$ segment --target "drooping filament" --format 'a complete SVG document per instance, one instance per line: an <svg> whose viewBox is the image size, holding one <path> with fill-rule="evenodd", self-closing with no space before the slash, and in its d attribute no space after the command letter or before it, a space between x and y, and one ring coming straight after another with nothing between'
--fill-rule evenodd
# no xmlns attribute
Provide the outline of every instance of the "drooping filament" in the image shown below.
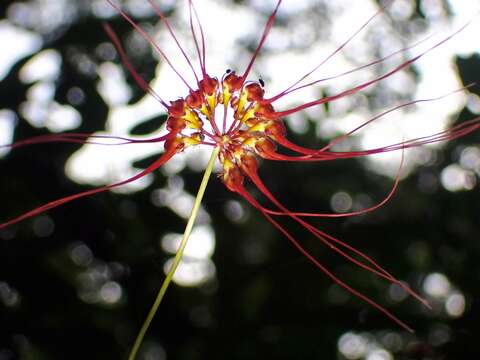
<svg viewBox="0 0 480 360"><path fill-rule="evenodd" d="M128 59L119 39L107 24L104 28L114 44L125 67L144 91L154 97L167 112L166 135L146 140L139 140L116 136L107 136L76 133L41 136L6 145L11 148L54 141L63 142L111 145L126 145L147 142L164 143L165 153L147 168L136 175L123 181L62 198L48 203L1 224L0 229L73 200L111 189L129 183L155 170L176 154L193 145L206 145L219 150L218 159L222 168L220 176L227 188L243 197L251 204L302 253L336 283L383 312L404 328L411 329L385 309L343 282L306 251L302 245L278 222L276 216L288 217L299 224L312 236L354 264L386 280L399 285L418 300L428 306L423 299L360 251L311 225L305 218L312 217L334 217L359 215L377 209L391 199L397 188L399 174L392 190L385 199L370 208L346 214L311 213L291 211L281 204L265 186L257 173L257 157L278 161L312 162L361 157L384 152L397 151L430 143L454 139L480 129L480 119L476 118L430 136L403 141L380 148L343 152L332 151L333 145L340 143L363 127L399 108L435 99L422 99L399 105L378 115L319 149L311 149L293 143L288 139L283 120L288 115L358 93L401 71L457 34L463 27L425 51L389 69L381 75L341 92L300 104L292 108L276 111L273 105L278 100L304 88L377 64L398 53L404 53L413 46L401 49L380 59L333 77L306 81L311 76L323 65L338 53L384 9L379 10L332 53L280 93L264 98L263 82L247 81L249 75L273 25L282 1L278 0L259 38L258 44L246 68L240 76L229 70L219 79L209 75L206 66L205 36L192 0L188 0L190 15L190 29L197 53L200 72L182 46L167 18L153 1L149 1L178 47L192 72L196 82L193 86L177 69L176 65L146 31L111 0L107 0L129 24L146 40L185 85L189 92L187 96L170 102L166 101L137 73ZM264 206L250 194L244 184L245 180L249 180L269 202L269 207ZM276 148L287 148L291 154L287 156Z"/></svg>

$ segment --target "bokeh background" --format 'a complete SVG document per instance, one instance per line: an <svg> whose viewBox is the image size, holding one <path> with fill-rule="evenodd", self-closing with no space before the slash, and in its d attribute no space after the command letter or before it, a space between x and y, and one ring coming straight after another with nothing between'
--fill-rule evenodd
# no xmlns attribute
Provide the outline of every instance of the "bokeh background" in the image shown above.
<svg viewBox="0 0 480 360"><path fill-rule="evenodd" d="M313 221L320 228L366 252L432 303L432 311L406 296L399 287L382 281L330 252L302 228L283 220L286 227L317 257L339 277L384 306L417 331L411 335L371 307L334 284L299 253L263 217L214 178L209 185L187 255L149 332L139 358L147 360L180 359L473 359L479 357L479 219L480 131L443 145L407 151L404 178L393 200L376 212L353 218ZM124 359L163 279L186 220L209 153L201 150L183 154L152 175L124 189L84 198L0 231L0 359ZM145 94L123 68L101 24L108 22L121 39L135 68L167 100L186 95L186 89L148 44L104 0L3 0L0 6L0 144L46 134L68 131L143 137L162 133L165 114L160 105ZM414 99L439 97L479 80L478 25L474 1L469 9L447 0L397 0L310 78L334 76L398 52L375 65L282 98L279 108L335 93L380 74L435 44L472 19L471 25L411 67L355 96L286 118L290 140L306 146L319 147L381 111ZM14 149L0 148L0 222L53 199L126 178L144 168L163 151L162 145L94 146L51 143ZM358 8L347 1L284 1L270 36L252 72L252 79L263 78L268 94L277 92L318 64L347 39L379 9L378 1L362 1ZM262 162L260 172L270 190L291 209L341 213L378 203L390 191L399 162L398 155L310 164ZM243 72L275 1L201 0L195 2L207 37L207 65L210 73L220 77L228 68ZM348 138L337 150L350 150L378 146L436 131L475 117L480 110L478 85L462 93L400 110ZM121 1L126 11L149 32L189 81L192 77L166 31L146 0ZM195 56L188 26L188 7L185 1L158 1L190 55ZM417 47L406 49L424 39Z"/></svg>

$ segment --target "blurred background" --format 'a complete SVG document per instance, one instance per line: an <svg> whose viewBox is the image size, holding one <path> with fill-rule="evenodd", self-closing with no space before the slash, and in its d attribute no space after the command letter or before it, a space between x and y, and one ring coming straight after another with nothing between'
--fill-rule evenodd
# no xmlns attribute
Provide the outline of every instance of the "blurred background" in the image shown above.
<svg viewBox="0 0 480 360"><path fill-rule="evenodd" d="M388 204L373 213L349 218L312 221L315 225L367 253L432 303L432 311L406 295L402 289L373 276L331 252L298 225L279 219L300 242L338 277L381 304L417 331L410 334L373 308L336 285L291 246L262 215L212 177L184 260L148 333L139 360L188 359L470 359L479 357L479 219L480 131L452 142L407 151L400 187ZM117 190L78 200L0 231L0 359L121 359L125 357L163 280L188 217L209 153L202 148L182 153L153 174ZM187 95L187 88L143 38L104 0L3 0L0 9L0 145L41 135L71 131L146 138L164 133L165 113L160 104L144 93L123 66L101 24L108 22L120 38L135 69L167 101ZM275 106L280 110L347 89L382 74L415 55L421 54L472 20L471 25L403 71L357 94L285 118L290 141L316 149L387 109L417 99L443 98L405 107L383 117L338 144L334 150L345 151L377 147L436 132L478 116L480 105L478 84L461 93L452 92L479 79L480 61L478 3L441 0L396 0L308 79L330 79L284 97ZM0 218L2 222L46 202L132 176L162 154L163 144L112 146L48 143L14 149L0 148ZM282 91L332 54L380 9L379 1L362 2L310 0L300 2L284 0L267 41L251 73L251 80L264 79L267 97ZM314 164L261 162L260 173L268 187L289 209L340 213L365 208L382 200L392 187L402 154L387 154L366 159L342 160ZM276 1L200 0L195 2L206 38L206 67L211 76L221 77L228 68L243 73ZM147 0L117 2L155 39L188 82L194 79L177 48ZM187 1L158 1L188 54L198 63L189 28ZM262 199L258 190L249 185L256 198Z"/></svg>

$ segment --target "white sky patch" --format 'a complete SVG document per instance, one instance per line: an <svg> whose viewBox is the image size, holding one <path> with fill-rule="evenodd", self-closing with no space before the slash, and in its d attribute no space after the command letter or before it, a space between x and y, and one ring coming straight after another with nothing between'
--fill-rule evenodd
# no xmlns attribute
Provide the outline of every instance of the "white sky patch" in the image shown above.
<svg viewBox="0 0 480 360"><path fill-rule="evenodd" d="M17 61L26 56L35 52L41 47L42 43L40 36L33 33L12 25L8 21L0 21L0 41L3 49L0 53L0 81L6 76L10 69Z"/></svg>
<svg viewBox="0 0 480 360"><path fill-rule="evenodd" d="M204 283L214 278L216 271L215 266L211 259L214 252L216 240L215 239L215 233L212 227L208 224L194 226L179 266L173 277L173 281L182 286L196 286ZM181 242L183 234L169 233L162 237L160 241L160 247L165 251L173 255L176 253ZM170 258L164 265L165 274L169 271L174 259Z"/></svg>
<svg viewBox="0 0 480 360"><path fill-rule="evenodd" d="M447 190L453 192L465 190L471 190L475 187L476 183L476 177L474 171L464 169L460 165L456 164L451 164L442 170L440 179L443 187Z"/></svg>
<svg viewBox="0 0 480 360"><path fill-rule="evenodd" d="M21 69L19 74L21 82L28 83L32 83L38 81L52 81L58 78L62 61L60 54L56 50L48 49L40 52L30 59Z"/></svg>
<svg viewBox="0 0 480 360"><path fill-rule="evenodd" d="M163 151L163 143L152 143L150 144L133 144L125 146L113 146L108 148L91 145L86 145L69 159L66 169L67 175L77 182L97 185L108 184L122 180L140 171L131 166L132 162ZM245 35L246 31L257 33L257 29L244 30L243 24L251 21L251 12L243 8L219 6L215 1L204 1L197 9L203 24L207 42L207 67L210 74L222 76L230 61L234 61L233 55L239 46L235 43L239 36ZM127 95L124 86L124 79L110 63L100 66L100 90L106 100L113 106L106 125L108 133L122 136L131 137L128 132L138 124L147 119L164 113L163 107L148 94L134 105L122 105L126 100ZM185 85L173 71L165 63L157 67L156 75L151 84L155 91L166 101L175 99L179 96L185 96L189 93ZM170 38L163 25L158 26L163 30L157 42L166 53L171 55L175 65L188 82L193 86L193 75L174 42ZM204 169L199 167L207 163L211 149L205 147L187 150L186 161L191 168L198 171ZM190 35L175 28L180 43L187 47L187 53L193 55L195 70L199 68ZM139 179L134 183L112 190L125 193L142 189L152 181ZM183 30L188 25L188 5L178 7ZM148 139L165 134L163 126L154 133L148 135ZM183 167L173 166L173 174ZM232 33L231 29L240 30L240 33ZM216 21L205 21L215 16Z"/></svg>
<svg viewBox="0 0 480 360"><path fill-rule="evenodd" d="M209 225L200 225L193 228L190 239L185 249L184 256L200 259L203 259L211 257L214 251L215 245L215 234L212 227ZM183 234L169 233L164 236L161 241L161 246L163 250L173 254L175 254L179 247Z"/></svg>
<svg viewBox="0 0 480 360"><path fill-rule="evenodd" d="M456 318L462 316L466 310L466 300L464 295L460 293L452 293L447 299L445 303L445 310L449 316Z"/></svg>
<svg viewBox="0 0 480 360"><path fill-rule="evenodd" d="M0 110L0 146L3 145L10 144L13 140L13 132L17 119L16 115L13 111L7 110ZM9 148L0 148L0 157L5 156L10 150Z"/></svg>
<svg viewBox="0 0 480 360"><path fill-rule="evenodd" d="M98 74L100 78L100 81L97 87L98 90L107 104L111 106L122 105L126 103L131 98L131 91L127 83L119 65L108 62L101 64L98 68Z"/></svg>
<svg viewBox="0 0 480 360"><path fill-rule="evenodd" d="M320 41L301 51L273 51L264 55L253 67L250 78L255 80L259 73L266 81L267 97L277 93L293 83L331 54L379 9L372 0L356 4L345 1L339 1L328 5L334 20L330 41ZM239 45L239 39L259 39L267 18L258 14L253 7L220 6L214 0L206 0L197 8L206 38L206 58L208 74L220 78L229 67L241 74L249 60ZM438 101L421 104L410 112L399 110L376 121L361 131L362 139L358 150L379 147L441 131L448 127L449 116L459 111L465 102L464 96L459 92ZM101 149L81 150L71 158L68 164L68 172L76 181L95 184L105 184L120 180L139 171L132 168L132 162L163 150L163 144L154 143ZM452 39L426 55L413 65L420 71L420 81L414 98L430 98L450 93L462 86L453 69L452 60L456 52L467 54L478 50L475 31L480 21L474 21L467 28ZM148 95L134 105L123 105L128 98L126 87L118 66L106 63L100 67L101 91L113 107L107 122L107 131L118 136L127 136L132 128L146 119L164 113L162 106ZM395 31L389 21L381 13L357 36L341 51L319 68L307 81L337 75L373 60L366 45L368 30L384 38ZM331 117L327 119L321 106L305 110L317 123L319 136L344 133L372 117L361 94L330 103ZM287 95L274 104L278 111L318 98L320 89L328 85L329 94L334 94L375 77L373 69L368 68ZM452 33L471 19L475 6L455 6L456 17L448 27L445 21L434 21L428 34L418 32L418 38L409 40L408 44L388 43L384 56L434 33L433 38L406 52L409 57L415 56ZM188 89L179 77L163 62L157 68L151 85L166 102L188 94ZM159 32L155 39L187 82L193 87L194 78L191 70L162 23L156 27ZM198 60L189 29L187 1L178 7L177 16L171 22L180 42L192 60L195 70L199 71ZM397 151L379 156L371 156L368 163L373 171L395 176L402 152ZM306 32L306 28L292 27L287 31L274 28L264 47L274 50L280 49ZM187 165L199 171L210 150L205 148L199 151L201 163L194 151L185 153L184 158L164 167L166 172L174 174ZM388 87L399 90L408 89L410 85L408 77L400 73L382 81ZM294 2L283 2L280 11L286 14L304 9L312 1L305 1L300 7ZM420 162L418 151L407 151L405 163L412 168ZM404 15L410 13L407 0L393 10ZM399 54L386 62L391 69L399 64L403 57ZM343 112L351 106L353 99L359 103L353 116ZM272 9L276 1L255 3ZM143 185L131 186L130 190L138 190L150 182L144 180ZM162 126L152 137L166 133ZM352 146L348 141L343 146ZM197 35L200 40L200 33L197 28ZM352 58L359 62L352 64Z"/></svg>
<svg viewBox="0 0 480 360"><path fill-rule="evenodd" d="M81 122L81 115L76 109L69 105L65 105L57 103L53 99L55 92L55 87L53 82L41 81L31 86L27 92L27 100L21 104L19 110L22 116L33 126L38 128L45 127L54 132L60 132L73 129L79 126Z"/></svg>
<svg viewBox="0 0 480 360"><path fill-rule="evenodd" d="M148 155L152 146L151 144L134 144L115 146L117 145L99 145L89 144L84 146L70 157L66 165L66 171L67 175L78 183L95 185L97 186L116 183L127 179L135 175L142 170L131 167L131 163L140 158ZM146 175L135 181L111 190L116 192L125 193L141 190L151 184L151 175ZM109 135L105 133L98 133L95 135Z"/></svg>
<svg viewBox="0 0 480 360"><path fill-rule="evenodd" d="M110 184L122 181L142 171L133 167L132 163L136 161L155 154L163 153L163 143L152 143L142 143L114 146L116 145L85 145L70 157L66 166L66 172L69 177L77 182L85 184L102 185ZM157 116L161 107L156 100L147 95L136 104L114 107L109 114L106 126L107 132L99 132L94 135L109 135L124 136L128 138L132 138L129 132L135 125L149 119L153 116ZM151 176L147 175L135 181L111 190L120 193L127 193L143 189L151 183ZM161 128L147 136L135 136L135 139L153 138L165 134L165 129ZM112 143L107 140L101 140L102 143Z"/></svg>
<svg viewBox="0 0 480 360"><path fill-rule="evenodd" d="M189 287L201 285L215 277L216 273L216 269L214 263L209 259L205 260L201 260L189 258L183 258L180 262L178 267L173 277L174 282L181 286ZM173 263L173 257L164 264L164 273L167 274Z"/></svg>
<svg viewBox="0 0 480 360"><path fill-rule="evenodd" d="M430 273L425 279L423 284L423 288L426 293L431 296L437 298L441 298L445 297L450 293L451 289L451 284L448 278L444 274L438 273Z"/></svg>
<svg viewBox="0 0 480 360"><path fill-rule="evenodd" d="M76 109L69 105L64 105L54 102L49 108L49 112L47 116L46 126L53 132L61 132L77 128L81 123L81 115Z"/></svg>

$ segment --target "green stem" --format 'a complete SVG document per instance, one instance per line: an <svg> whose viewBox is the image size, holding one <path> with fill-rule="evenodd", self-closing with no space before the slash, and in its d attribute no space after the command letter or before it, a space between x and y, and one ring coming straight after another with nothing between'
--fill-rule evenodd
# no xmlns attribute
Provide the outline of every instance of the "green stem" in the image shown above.
<svg viewBox="0 0 480 360"><path fill-rule="evenodd" d="M186 245L199 211L201 202L207 185L217 156L219 152L219 148L217 146L213 151L205 171L188 221L180 244L175 256L172 266L167 275L147 316L139 332L129 355L128 360L134 360L141 345L145 335L154 317L170 283L183 255Z"/></svg>

